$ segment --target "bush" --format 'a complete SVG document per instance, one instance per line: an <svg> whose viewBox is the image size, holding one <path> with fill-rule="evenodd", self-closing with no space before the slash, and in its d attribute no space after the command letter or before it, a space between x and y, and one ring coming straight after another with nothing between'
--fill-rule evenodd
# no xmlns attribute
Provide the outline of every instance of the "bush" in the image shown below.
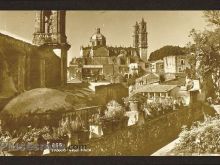
<svg viewBox="0 0 220 165"><path fill-rule="evenodd" d="M220 116L216 116L214 117L209 117L203 122L196 122L192 125L190 129L189 129L185 126L184 126L182 131L179 136L180 142L176 144L175 148L172 151L173 153L178 154L190 154L194 153L198 154L203 153L211 153L213 154L220 153Z"/></svg>
<svg viewBox="0 0 220 165"><path fill-rule="evenodd" d="M111 101L107 104L107 108L105 112L105 116L106 118L119 117L123 117L125 113L125 108L123 107L117 102L113 100Z"/></svg>

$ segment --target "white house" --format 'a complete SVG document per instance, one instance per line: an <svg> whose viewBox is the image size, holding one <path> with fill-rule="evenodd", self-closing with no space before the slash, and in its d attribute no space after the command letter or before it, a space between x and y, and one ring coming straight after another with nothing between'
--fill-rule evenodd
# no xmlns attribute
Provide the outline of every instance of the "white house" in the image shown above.
<svg viewBox="0 0 220 165"><path fill-rule="evenodd" d="M156 60L158 61L154 61L150 63L150 69L152 73L159 73L164 72L164 61L162 60Z"/></svg>
<svg viewBox="0 0 220 165"><path fill-rule="evenodd" d="M167 56L163 58L164 64L164 72L167 73L176 73L176 56Z"/></svg>
<svg viewBox="0 0 220 165"><path fill-rule="evenodd" d="M135 73L139 74L138 73L138 70L139 66L138 68L138 63L130 63L129 66L129 73L133 75Z"/></svg>
<svg viewBox="0 0 220 165"><path fill-rule="evenodd" d="M174 98L178 97L179 87L176 85L155 85L149 84L151 85L142 85L144 86L137 88L139 89L133 90L130 94L130 96L140 93L140 94L144 94L143 95L148 97L148 99L154 100L158 98L159 99L168 98L173 97Z"/></svg>
<svg viewBox="0 0 220 165"><path fill-rule="evenodd" d="M179 55L173 56L175 55L169 55L171 56L167 56L163 58L164 64L164 72L167 73L184 73L185 69L190 66L187 59L187 55Z"/></svg>

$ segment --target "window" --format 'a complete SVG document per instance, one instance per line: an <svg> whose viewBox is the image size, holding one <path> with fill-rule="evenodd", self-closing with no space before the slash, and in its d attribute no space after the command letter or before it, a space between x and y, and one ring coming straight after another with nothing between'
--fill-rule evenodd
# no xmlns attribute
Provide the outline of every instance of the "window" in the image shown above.
<svg viewBox="0 0 220 165"><path fill-rule="evenodd" d="M123 59L120 59L120 65L125 65L126 63L127 62Z"/></svg>
<svg viewBox="0 0 220 165"><path fill-rule="evenodd" d="M161 94L161 97L165 97L166 95L163 91Z"/></svg>
<svg viewBox="0 0 220 165"><path fill-rule="evenodd" d="M154 64L151 64L151 69L154 69L155 68Z"/></svg>
<svg viewBox="0 0 220 165"><path fill-rule="evenodd" d="M97 46L98 46L102 43L100 41L97 41Z"/></svg>
<svg viewBox="0 0 220 165"><path fill-rule="evenodd" d="M151 92L150 94L150 98L154 98L154 93Z"/></svg>
<svg viewBox="0 0 220 165"><path fill-rule="evenodd" d="M185 65L185 63L184 59L181 59L181 65Z"/></svg>

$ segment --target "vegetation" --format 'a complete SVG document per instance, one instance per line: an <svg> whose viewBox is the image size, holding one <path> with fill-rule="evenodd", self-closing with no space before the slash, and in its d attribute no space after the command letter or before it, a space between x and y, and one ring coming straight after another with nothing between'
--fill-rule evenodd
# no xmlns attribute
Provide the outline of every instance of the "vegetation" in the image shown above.
<svg viewBox="0 0 220 165"><path fill-rule="evenodd" d="M104 115L106 118L119 117L119 118L124 117L125 111L124 107L119 104L119 103L114 100L110 101L107 105L107 108L105 112L105 115Z"/></svg>
<svg viewBox="0 0 220 165"><path fill-rule="evenodd" d="M220 11L205 11L204 16L209 24L213 25L213 28L210 30L198 31L192 28L190 35L193 39L193 43L189 43L188 47L191 53L191 54L188 58L191 68L188 72L189 77L195 79L195 78L200 79L202 86L202 91L205 92L207 100L209 104L219 104L220 80ZM220 153L220 115L213 117L207 117L204 122L196 122L188 129L185 125L179 136L180 141L175 147L172 151L175 155L180 154L186 155L191 154L201 154L207 153L212 154Z"/></svg>
<svg viewBox="0 0 220 165"><path fill-rule="evenodd" d="M193 124L189 130L186 126L183 126L182 131L179 136L180 141L171 152L175 153L175 155L178 154L189 154L196 153L194 154L207 153L220 153L220 116L215 116L217 117L210 117L206 118L205 122L198 122L198 121Z"/></svg>
<svg viewBox="0 0 220 165"><path fill-rule="evenodd" d="M183 103L183 101L181 99L177 100L169 99L165 99L161 102L158 101L160 100L155 100L151 102L145 102L143 108L144 106L143 110L145 114L145 118L148 119L149 119L166 114L175 110L179 110L184 108Z"/></svg>
<svg viewBox="0 0 220 165"><path fill-rule="evenodd" d="M211 10L207 11L204 11L204 17L205 17L207 22L211 23L213 25L220 26L220 12L218 10L214 10L210 11Z"/></svg>
<svg viewBox="0 0 220 165"><path fill-rule="evenodd" d="M188 77L189 78L194 79L198 78L196 76L197 71L196 73L196 55L192 53L189 53L186 58L187 58L187 60L190 66L189 68L187 67L185 71L185 72Z"/></svg>
<svg viewBox="0 0 220 165"><path fill-rule="evenodd" d="M114 100L111 101L106 105L107 109L105 110L103 114L101 114L101 112L98 114L93 114L89 120L90 123L97 124L102 124L102 121L106 119L110 119L114 118L121 119L124 117L125 113L125 107L121 105L117 102Z"/></svg>
<svg viewBox="0 0 220 165"><path fill-rule="evenodd" d="M216 95L220 90L219 86L220 84L220 16L220 12L218 11L205 11L204 15L208 22L212 24L213 25L215 25L214 30L206 30L202 32L192 29L190 35L193 39L193 43L189 43L188 47L189 47L190 51L195 55L189 58L191 62L192 65L194 65L193 69L191 71L191 75L194 75L194 78L200 79L202 84L203 89L204 93L205 91L206 97L216 97Z"/></svg>
<svg viewBox="0 0 220 165"><path fill-rule="evenodd" d="M165 46L151 53L149 59L150 61L154 61L162 59L167 56L174 55L182 55L186 53L186 48L184 48L177 46L173 46L167 45L169 46Z"/></svg>
<svg viewBox="0 0 220 165"><path fill-rule="evenodd" d="M66 118L61 120L60 125L58 128L59 132L58 130L60 136L64 136L66 134L71 134L81 131L85 128L85 124L79 115L73 115L73 117L72 115L70 119L70 117L66 117Z"/></svg>

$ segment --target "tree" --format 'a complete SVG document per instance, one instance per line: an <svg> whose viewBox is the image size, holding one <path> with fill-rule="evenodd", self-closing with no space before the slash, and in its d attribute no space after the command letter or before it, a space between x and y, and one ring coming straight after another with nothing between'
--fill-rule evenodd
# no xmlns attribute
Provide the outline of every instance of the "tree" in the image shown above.
<svg viewBox="0 0 220 165"><path fill-rule="evenodd" d="M197 61L196 56L194 53L191 53L187 54L186 58L188 62L189 66L190 65L189 69L188 66L185 71L185 72L188 77L188 78L195 79L197 78L196 65Z"/></svg>
<svg viewBox="0 0 220 165"><path fill-rule="evenodd" d="M210 11L209 9L208 11L204 11L204 16L207 22L211 23L213 25L220 26L220 11L216 10L212 10Z"/></svg>
<svg viewBox="0 0 220 165"><path fill-rule="evenodd" d="M193 38L194 44L191 44L191 49L194 54L197 61L196 68L197 77L200 78L201 81L207 97L212 96L210 97L215 97L215 94L220 91L219 89L220 73L220 20L220 13L218 12L211 11L209 12L204 12L204 15L210 23L217 25L217 26L218 27L211 31L212 30L206 30L202 32L197 31L193 28L189 35Z"/></svg>
<svg viewBox="0 0 220 165"><path fill-rule="evenodd" d="M151 53L149 59L151 61L159 60L162 59L167 56L172 55L180 55L185 54L186 50L187 49L177 46L173 46L167 45L169 46L165 46Z"/></svg>

